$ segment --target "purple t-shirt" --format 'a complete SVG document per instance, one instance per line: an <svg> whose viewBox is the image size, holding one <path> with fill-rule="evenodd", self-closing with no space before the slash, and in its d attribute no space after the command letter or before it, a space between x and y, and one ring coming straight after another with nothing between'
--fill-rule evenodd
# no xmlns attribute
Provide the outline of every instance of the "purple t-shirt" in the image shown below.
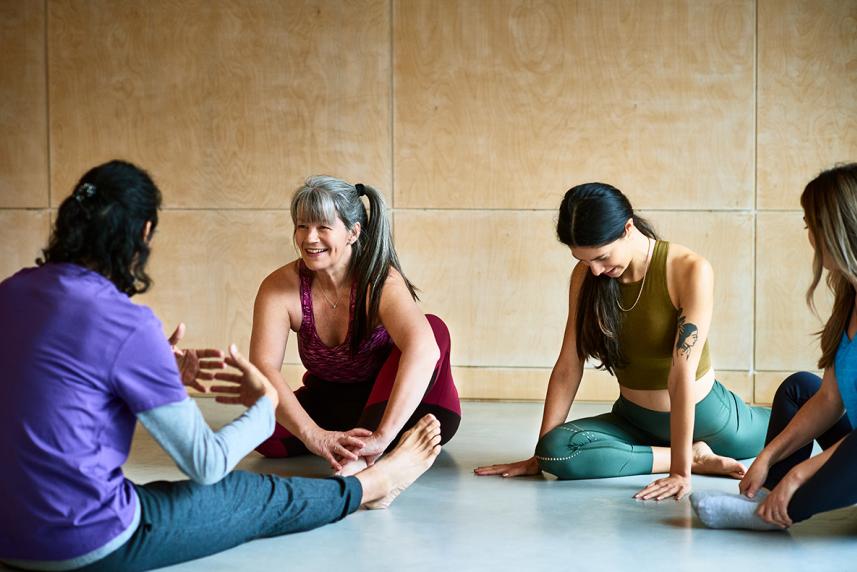
<svg viewBox="0 0 857 572"><path fill-rule="evenodd" d="M5 460L0 479L0 559L65 560L97 550L124 532L132 523L137 502L135 490L120 470L129 453L137 413L187 398L176 365L159 321L147 307L135 305L104 276L72 264L47 264L41 267L25 269L0 284L0 393L0 458Z"/></svg>

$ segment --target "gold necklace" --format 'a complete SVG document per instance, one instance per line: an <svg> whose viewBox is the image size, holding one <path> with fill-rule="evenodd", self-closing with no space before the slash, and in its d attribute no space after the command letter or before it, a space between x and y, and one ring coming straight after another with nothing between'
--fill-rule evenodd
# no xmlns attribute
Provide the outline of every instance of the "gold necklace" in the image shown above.
<svg viewBox="0 0 857 572"><path fill-rule="evenodd" d="M640 289L636 298L636 299L630 308L624 308L617 297L616 303L620 310L624 312L628 312L634 309L638 303L641 297L644 287L648 272L648 267L650 256L650 251L654 250L651 247L651 239L647 236L647 248L646 259L644 264L645 270Z"/></svg>
<svg viewBox="0 0 857 572"><path fill-rule="evenodd" d="M319 283L319 290L324 298L330 306L332 310L336 309L339 303L341 296L341 292L338 294L335 302L332 302L325 292L323 287Z"/></svg>

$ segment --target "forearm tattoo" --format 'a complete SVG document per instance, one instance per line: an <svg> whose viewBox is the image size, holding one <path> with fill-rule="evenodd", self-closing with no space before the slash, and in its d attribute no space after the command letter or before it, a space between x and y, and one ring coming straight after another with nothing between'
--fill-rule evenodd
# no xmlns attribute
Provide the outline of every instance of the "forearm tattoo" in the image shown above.
<svg viewBox="0 0 857 572"><path fill-rule="evenodd" d="M698 342L698 329L696 325L687 321L686 317L684 316L682 308L679 308L679 316L677 322L677 340L675 349L678 356L689 360L690 354L693 347Z"/></svg>

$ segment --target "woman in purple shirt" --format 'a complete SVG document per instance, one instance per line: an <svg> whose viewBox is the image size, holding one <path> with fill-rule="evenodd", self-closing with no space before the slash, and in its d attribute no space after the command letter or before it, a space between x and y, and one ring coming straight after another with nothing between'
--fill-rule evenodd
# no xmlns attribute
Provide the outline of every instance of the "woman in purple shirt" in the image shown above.
<svg viewBox="0 0 857 572"><path fill-rule="evenodd" d="M439 421L427 415L387 458L355 476L324 479L285 478L230 470L272 431L279 397L270 382L233 347L225 360L217 350L179 351L171 347L151 309L131 303L129 297L147 290L152 283L145 270L161 201L160 192L146 173L129 163L114 161L89 170L60 207L50 242L38 267L25 269L0 284L0 360L4 365L0 406L0 458L13 459L0 474L0 562L20 568L36 570L147 570L212 554L253 539L311 529L343 518L361 505L397 494L431 465L439 450ZM127 480L122 473L138 418L191 480L137 485ZM195 385L200 378L216 378L228 383L215 387L220 402L244 404L249 410L221 430L212 432L181 384ZM222 359L239 373L205 371L223 367Z"/></svg>

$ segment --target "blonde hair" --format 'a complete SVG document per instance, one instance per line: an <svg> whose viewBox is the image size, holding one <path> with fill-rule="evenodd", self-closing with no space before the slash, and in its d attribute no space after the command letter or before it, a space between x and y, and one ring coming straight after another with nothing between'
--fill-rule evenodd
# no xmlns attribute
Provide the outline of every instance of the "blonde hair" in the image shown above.
<svg viewBox="0 0 857 572"><path fill-rule="evenodd" d="M801 196L801 201L807 225L815 244L813 264L813 279L806 295L807 303L817 315L813 295L821 279L825 251L837 268L828 272L827 285L834 294L834 303L831 315L820 333L822 354L817 365L822 369L833 365L842 334L847 327L855 301L855 287L857 283L857 163L849 163L823 172L807 184Z"/></svg>

